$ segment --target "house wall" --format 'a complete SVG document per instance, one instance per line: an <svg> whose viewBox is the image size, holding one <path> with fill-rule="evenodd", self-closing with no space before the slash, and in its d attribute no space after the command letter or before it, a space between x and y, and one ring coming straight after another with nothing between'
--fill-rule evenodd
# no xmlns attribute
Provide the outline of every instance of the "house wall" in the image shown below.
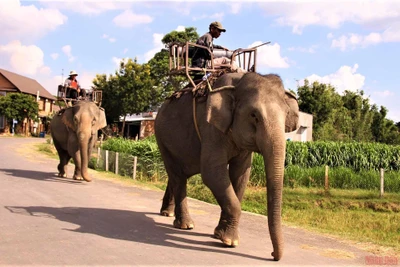
<svg viewBox="0 0 400 267"><path fill-rule="evenodd" d="M153 135L155 131L154 130L154 120L143 120L142 122L141 120L140 134L140 138L144 138Z"/></svg>
<svg viewBox="0 0 400 267"><path fill-rule="evenodd" d="M310 114L302 112L299 112L299 128L296 130L292 132L288 133L285 134L286 138L287 139L293 141L301 141L303 142L312 141L313 125L313 116Z"/></svg>

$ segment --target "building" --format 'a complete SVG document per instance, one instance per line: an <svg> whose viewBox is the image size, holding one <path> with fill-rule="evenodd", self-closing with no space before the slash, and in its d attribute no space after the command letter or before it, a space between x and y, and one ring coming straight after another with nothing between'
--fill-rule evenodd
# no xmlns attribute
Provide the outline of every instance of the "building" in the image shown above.
<svg viewBox="0 0 400 267"><path fill-rule="evenodd" d="M303 142L312 141L313 127L313 116L310 114L302 112L299 112L299 128L296 130L292 132L288 133L285 134L287 140L296 141L301 141Z"/></svg>
<svg viewBox="0 0 400 267"><path fill-rule="evenodd" d="M125 119L125 124L124 137L127 138L134 139L139 138L137 139L142 139L149 136L154 134L154 122L157 112L145 112L147 113L143 113L131 115L127 115ZM121 127L123 119L124 118L120 118L120 123L119 127Z"/></svg>
<svg viewBox="0 0 400 267"><path fill-rule="evenodd" d="M0 68L0 97L5 95L9 93L17 92L34 96L36 98L39 105L39 113L40 123L35 123L31 121L18 122L18 127L22 133L38 133L47 130L46 127L47 123L46 119L48 115L52 114L55 104L56 98L52 95L41 85L35 80ZM4 115L0 114L0 134L10 132L10 125L8 125L8 119L6 119Z"/></svg>
<svg viewBox="0 0 400 267"><path fill-rule="evenodd" d="M126 116L125 121L125 126L124 137L133 139L137 137L141 139L154 134L154 121L156 116L156 112L151 112L147 113L143 113L135 115ZM299 128L294 131L289 133L285 133L286 140L297 141L301 141L303 142L312 141L313 127L313 116L310 114L302 112L299 112ZM124 119L120 118L120 123Z"/></svg>

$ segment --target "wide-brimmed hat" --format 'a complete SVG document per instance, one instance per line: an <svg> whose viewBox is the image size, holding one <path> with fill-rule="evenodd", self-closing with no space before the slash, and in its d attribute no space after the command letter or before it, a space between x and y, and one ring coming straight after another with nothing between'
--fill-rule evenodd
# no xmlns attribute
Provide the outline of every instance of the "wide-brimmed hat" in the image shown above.
<svg viewBox="0 0 400 267"><path fill-rule="evenodd" d="M71 71L70 72L69 76L73 76L74 75L78 76L77 72L73 70Z"/></svg>
<svg viewBox="0 0 400 267"><path fill-rule="evenodd" d="M210 28L212 26L218 29L223 32L227 32L226 31L225 27L224 29L221 23L217 21L213 22L210 24Z"/></svg>

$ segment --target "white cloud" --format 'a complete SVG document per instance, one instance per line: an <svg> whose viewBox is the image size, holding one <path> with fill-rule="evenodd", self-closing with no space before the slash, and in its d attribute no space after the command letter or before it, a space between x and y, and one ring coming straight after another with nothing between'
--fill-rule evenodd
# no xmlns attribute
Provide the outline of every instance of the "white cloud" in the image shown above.
<svg viewBox="0 0 400 267"><path fill-rule="evenodd" d="M232 4L231 3L230 10L231 8L230 12L233 14L238 14L240 11L242 7L242 3L237 2Z"/></svg>
<svg viewBox="0 0 400 267"><path fill-rule="evenodd" d="M222 12L218 12L220 13L214 13L210 15L209 14L205 14L197 16L193 16L192 19L194 21L202 20L207 19L213 20L216 21L222 21L225 14ZM208 25L207 28L208 30Z"/></svg>
<svg viewBox="0 0 400 267"><path fill-rule="evenodd" d="M385 91L376 91L372 93L372 94L382 98L385 98L396 95L392 92L388 90L383 90Z"/></svg>
<svg viewBox="0 0 400 267"><path fill-rule="evenodd" d="M215 13L209 16L209 18L217 21L222 21L224 16L224 13L222 12L218 12L220 13Z"/></svg>
<svg viewBox="0 0 400 267"><path fill-rule="evenodd" d="M131 10L127 10L122 13L116 16L113 20L114 24L120 27L129 28L142 24L146 24L150 23L154 20L151 16L138 14L133 13Z"/></svg>
<svg viewBox="0 0 400 267"><path fill-rule="evenodd" d="M72 54L72 49L70 45L66 45L62 47L62 50L67 57L68 57L68 61L71 62L75 60L75 58Z"/></svg>
<svg viewBox="0 0 400 267"><path fill-rule="evenodd" d="M123 61L125 63L127 62L129 58L127 57L124 58L112 57L112 61L115 65L116 69L119 69L121 61Z"/></svg>
<svg viewBox="0 0 400 267"><path fill-rule="evenodd" d="M58 10L46 8L39 9L32 4L28 5L21 5L20 1L16 0L12 0L10 1L0 1L0 24L2 40L4 42L15 40L30 40L41 37L51 31L53 31L67 21L67 17L60 13Z"/></svg>
<svg viewBox="0 0 400 267"><path fill-rule="evenodd" d="M5 45L0 45L0 56L1 60L0 64L2 68L8 69L22 75L34 75L38 73L47 74L50 72L50 69L44 65L44 54L42 50L38 47L34 45L25 46L19 41L13 41Z"/></svg>
<svg viewBox="0 0 400 267"><path fill-rule="evenodd" d="M311 83L317 81L321 83L330 84L335 87L338 93L342 93L346 90L355 91L360 89L364 86L365 76L362 75L358 73L357 74L358 64L356 64L352 67L348 66L342 66L334 73L323 76L320 76L316 74L313 74L305 78ZM298 82L300 86L304 85L304 79Z"/></svg>
<svg viewBox="0 0 400 267"><path fill-rule="evenodd" d="M327 36L328 39L332 39L334 37L333 33L328 33Z"/></svg>
<svg viewBox="0 0 400 267"><path fill-rule="evenodd" d="M364 36L352 33L347 35L348 36L343 35L337 39L332 40L331 47L334 48L338 48L342 51L349 49L354 49L357 47L366 47L371 45L375 45L380 43L395 42L400 42L400 23L396 23L391 26L387 29L381 33L374 32Z"/></svg>
<svg viewBox="0 0 400 267"><path fill-rule="evenodd" d="M181 25L177 27L176 30L176 31L180 32L184 32L185 30L185 26L181 26Z"/></svg>
<svg viewBox="0 0 400 267"><path fill-rule="evenodd" d="M116 40L116 39L112 37L108 36L110 35L104 34L102 36L103 39L107 39L108 41L112 43L117 41Z"/></svg>
<svg viewBox="0 0 400 267"><path fill-rule="evenodd" d="M79 1L56 1L40 0L41 4L48 7L57 9L62 10L67 10L86 15L98 15L105 12L109 11L120 10L124 10L131 7L133 5L132 1L95 1L91 0Z"/></svg>
<svg viewBox="0 0 400 267"><path fill-rule="evenodd" d="M288 50L291 51L295 51L305 53L315 53L315 49L318 47L316 45L312 45L312 46L307 48L305 47L289 47Z"/></svg>
<svg viewBox="0 0 400 267"><path fill-rule="evenodd" d="M129 50L130 49L126 48L123 50L123 54L126 54Z"/></svg>
<svg viewBox="0 0 400 267"><path fill-rule="evenodd" d="M296 3L291 1L286 3L278 2L273 2L260 4L264 9L266 14L277 17L275 21L279 25L292 27L292 33L301 34L304 28L308 26L315 25L323 26L335 29L339 27L346 22L350 22L378 30L382 30L386 29L396 21L400 20L400 3L396 1L362 1L362 5L360 1L347 1L344 3L338 3L331 1L315 1Z"/></svg>
<svg viewBox="0 0 400 267"><path fill-rule="evenodd" d="M288 58L284 57L281 56L280 45L276 43L272 45L265 45L257 48L257 65L260 69L260 67L279 68L288 68L289 66L289 62ZM250 45L249 48L252 47L262 44L262 42L261 41L257 41Z"/></svg>
<svg viewBox="0 0 400 267"><path fill-rule="evenodd" d="M53 60L56 60L59 56L59 54L57 53L53 53L50 55Z"/></svg>
<svg viewBox="0 0 400 267"><path fill-rule="evenodd" d="M153 58L156 53L161 52L159 51L165 47L165 46L161 41L164 36L163 34L155 33L153 35L153 49L145 53L144 58L145 62L146 62Z"/></svg>
<svg viewBox="0 0 400 267"><path fill-rule="evenodd" d="M90 89L93 85L92 81L96 76L96 74L91 72L82 71L82 73L79 73L78 80L82 88L86 89Z"/></svg>

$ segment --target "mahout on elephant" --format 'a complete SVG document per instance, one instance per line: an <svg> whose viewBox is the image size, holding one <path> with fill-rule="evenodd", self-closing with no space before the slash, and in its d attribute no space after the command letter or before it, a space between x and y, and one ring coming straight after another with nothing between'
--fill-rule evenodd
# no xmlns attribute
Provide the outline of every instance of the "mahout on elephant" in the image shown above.
<svg viewBox="0 0 400 267"><path fill-rule="evenodd" d="M283 238L281 222L282 197L286 143L285 132L291 132L298 128L299 109L296 97L284 88L281 78L274 74L262 75L254 72L244 73L227 73L218 78L206 97L193 98L191 92L167 99L160 108L155 121L155 130L156 138L168 176L168 183L160 212L165 216L175 216L173 227L184 229L194 229L194 223L189 213L186 196L187 178L200 173L204 183L211 190L221 209L220 220L214 231L214 237L220 239L225 245L233 247L239 245L239 233L238 229L241 212L241 203L250 174L253 152L259 153L263 156L266 172L268 225L273 248L272 257L276 260L280 260L283 254Z"/></svg>
<svg viewBox="0 0 400 267"><path fill-rule="evenodd" d="M97 142L98 134L98 130L104 128L107 124L104 109L98 106L93 102L89 101L80 101L71 107L64 108L54 115L50 124L51 134L54 144L59 156L58 173L59 177L67 177L67 165L72 156L75 166L73 179L78 180L83 180L90 182L91 179L88 173L88 164L93 148Z"/></svg>

